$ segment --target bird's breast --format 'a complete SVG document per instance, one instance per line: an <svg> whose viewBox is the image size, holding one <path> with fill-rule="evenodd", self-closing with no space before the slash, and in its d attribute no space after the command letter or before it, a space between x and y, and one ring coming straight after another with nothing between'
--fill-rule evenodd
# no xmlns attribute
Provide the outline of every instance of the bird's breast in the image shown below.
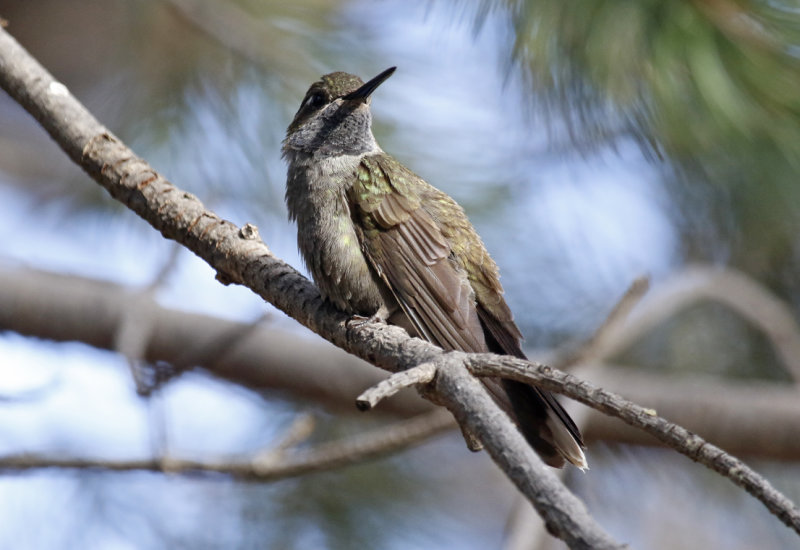
<svg viewBox="0 0 800 550"><path fill-rule="evenodd" d="M297 221L299 250L315 282L323 295L344 311L366 316L373 315L383 303L382 283L370 266L363 253L350 213L350 209L345 197L345 191L355 180L356 162L349 166L340 160L337 166L321 166L314 163L299 166L291 164L287 181L287 202L291 217Z"/></svg>

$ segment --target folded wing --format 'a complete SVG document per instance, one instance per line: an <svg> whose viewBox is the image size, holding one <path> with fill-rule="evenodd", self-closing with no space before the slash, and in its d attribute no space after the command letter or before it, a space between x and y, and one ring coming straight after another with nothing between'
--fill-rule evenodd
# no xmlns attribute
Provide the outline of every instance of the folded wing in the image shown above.
<svg viewBox="0 0 800 550"><path fill-rule="evenodd" d="M352 216L357 217L362 249L369 262L390 289L411 324L420 336L444 349L471 352L491 351L524 358L520 345L521 335L503 298L497 268L461 209L452 199L424 182L394 159L381 155L362 159L358 182L347 194ZM580 435L575 424L551 394L524 384L507 380L486 380L486 386L497 402L518 421L521 431L547 463L562 466L565 458L581 467L585 466Z"/></svg>

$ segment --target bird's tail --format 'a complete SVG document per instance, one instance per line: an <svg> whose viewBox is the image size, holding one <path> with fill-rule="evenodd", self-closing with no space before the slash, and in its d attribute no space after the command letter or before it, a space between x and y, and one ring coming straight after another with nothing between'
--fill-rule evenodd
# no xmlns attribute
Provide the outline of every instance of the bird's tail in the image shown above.
<svg viewBox="0 0 800 550"><path fill-rule="evenodd" d="M524 437L537 452L545 463L554 467L563 467L567 461L582 469L589 468L583 451L584 445L578 427L551 393L517 381L509 380L485 379L487 388L498 403L515 421Z"/></svg>

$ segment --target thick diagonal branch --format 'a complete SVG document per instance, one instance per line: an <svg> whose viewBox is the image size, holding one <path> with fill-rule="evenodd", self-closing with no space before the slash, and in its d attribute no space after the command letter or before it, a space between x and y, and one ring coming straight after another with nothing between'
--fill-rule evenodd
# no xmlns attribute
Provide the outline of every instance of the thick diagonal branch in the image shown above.
<svg viewBox="0 0 800 550"><path fill-rule="evenodd" d="M116 199L138 214L166 237L184 245L216 269L221 282L243 284L286 313L340 347L393 372L414 366L442 354L441 350L420 340L409 338L404 330L394 327L365 325L353 331L346 328L346 316L322 300L316 287L290 266L272 255L268 248L249 231L245 232L207 210L197 198L171 184L109 132L58 82L7 33L0 28L0 85L35 117L67 154ZM551 531L561 537L573 548L617 548L617 544L585 513L565 524L563 520L582 504L560 483L539 484L534 478L547 479L551 475L530 449L506 416L498 417L494 410L483 408L489 398L480 387L468 395L476 400L457 404L445 384L440 400L462 420L480 424L478 433L485 434L489 415L502 426L502 439L492 439L486 446L501 444L505 447L489 449L491 455L544 518Z"/></svg>

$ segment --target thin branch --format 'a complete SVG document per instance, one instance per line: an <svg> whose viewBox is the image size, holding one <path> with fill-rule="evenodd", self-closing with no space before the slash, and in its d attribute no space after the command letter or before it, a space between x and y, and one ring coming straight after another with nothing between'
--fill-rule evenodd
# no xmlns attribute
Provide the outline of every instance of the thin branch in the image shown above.
<svg viewBox="0 0 800 550"><path fill-rule="evenodd" d="M724 379L711 375L663 376L645 372L634 366L619 367L606 364L592 374L591 380L596 385L619 394L634 402L644 404L657 410L659 415L696 433L730 453L783 461L800 459L800 389L795 385L749 379ZM585 431L590 440L617 440L625 443L651 445L659 443L654 437L615 418L584 408L592 412Z"/></svg>
<svg viewBox="0 0 800 550"><path fill-rule="evenodd" d="M613 337L620 330L631 311L641 300L650 287L650 278L642 276L635 279L628 288L599 327L595 330L594 334L574 351L563 356L554 358L552 362L555 367L562 369L567 369L572 366L587 360L598 360L599 350L607 349L606 340Z"/></svg>
<svg viewBox="0 0 800 550"><path fill-rule="evenodd" d="M0 457L0 471L23 471L43 469L95 469L111 471L130 471L143 470L175 474L223 474L236 478L263 482L279 480L315 472L326 471L383 457L412 447L453 428L452 417L443 410L432 412L348 438L320 444L308 450L280 451L263 453L251 460L222 459L215 461L198 461L167 457L154 459L132 460L113 460L82 458L69 458L24 454Z"/></svg>
<svg viewBox="0 0 800 550"><path fill-rule="evenodd" d="M297 446L308 439L313 434L315 423L314 418L311 414L306 413L302 414L298 414L275 446L265 452L268 454L273 454L277 452L283 452Z"/></svg>
<svg viewBox="0 0 800 550"><path fill-rule="evenodd" d="M601 342L594 346L592 361L601 361L626 348L660 323L673 316L679 311L702 300L712 300L723 304L763 331L775 348L778 355L793 379L800 384L800 329L792 311L782 301L752 278L733 269L695 265L686 268L678 274L660 283L627 317L624 321L607 330Z"/></svg>
<svg viewBox="0 0 800 550"><path fill-rule="evenodd" d="M426 384L432 381L436 371L434 366L429 363L424 363L407 370L395 373L364 392L357 398L356 403L359 410L367 411L375 407L380 401L393 395L403 389L418 385Z"/></svg>
<svg viewBox="0 0 800 550"><path fill-rule="evenodd" d="M777 490L764 478L736 458L685 429L658 416L653 409L647 409L575 377L547 366L504 356L495 356L488 354L464 354L464 359L470 372L476 376L509 378L535 385L570 397L606 414L617 417L631 425L646 431L668 446L724 476L759 500L785 524L800 534L800 510L790 500Z"/></svg>
<svg viewBox="0 0 800 550"><path fill-rule="evenodd" d="M150 317L151 310L146 299L139 299L152 294L147 291L141 291L128 296L125 302L124 313L117 327L114 340L114 349L126 358L137 392L141 396L149 396L155 388L150 382L146 372L146 367L143 360L144 354L153 333L154 326Z"/></svg>

